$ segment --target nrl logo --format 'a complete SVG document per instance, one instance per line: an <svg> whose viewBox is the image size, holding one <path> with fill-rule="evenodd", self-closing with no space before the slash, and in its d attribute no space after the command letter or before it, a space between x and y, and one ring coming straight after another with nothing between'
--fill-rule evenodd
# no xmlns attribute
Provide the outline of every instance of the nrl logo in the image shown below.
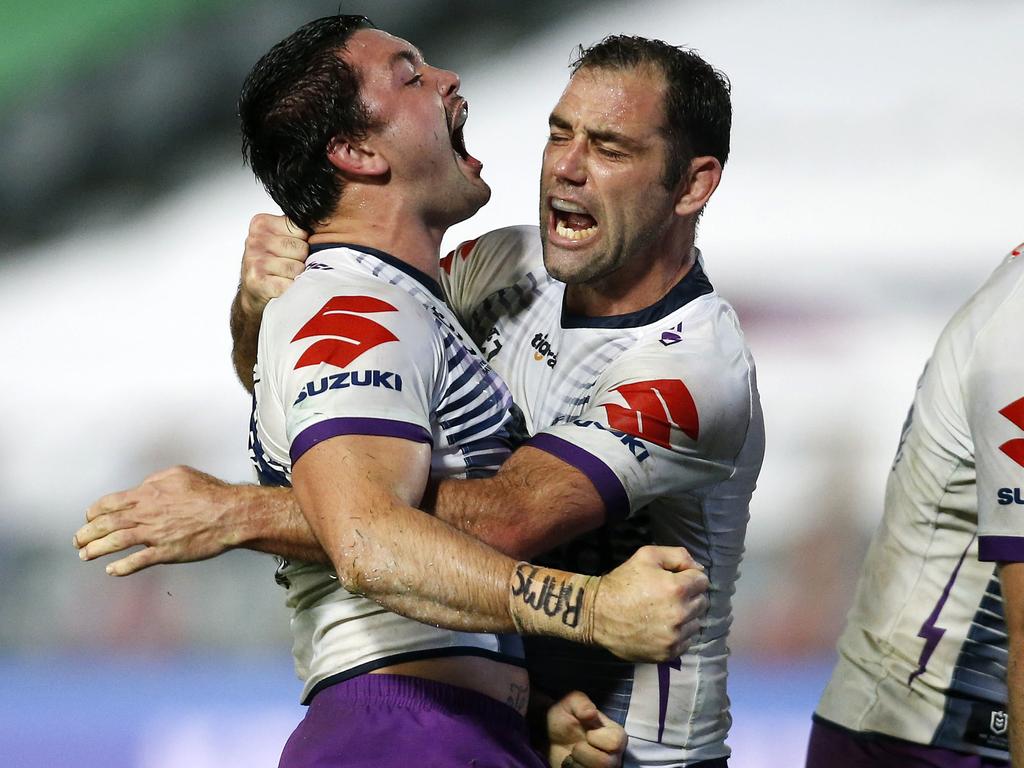
<svg viewBox="0 0 1024 768"><path fill-rule="evenodd" d="M1004 711L992 711L990 717L990 729L993 734L998 735L1002 735L1006 733L1008 728L1008 714Z"/></svg>

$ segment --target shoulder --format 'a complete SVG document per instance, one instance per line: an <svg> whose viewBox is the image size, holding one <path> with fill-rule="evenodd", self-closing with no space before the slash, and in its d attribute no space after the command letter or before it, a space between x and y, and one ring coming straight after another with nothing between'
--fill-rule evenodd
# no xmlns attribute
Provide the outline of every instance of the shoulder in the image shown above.
<svg viewBox="0 0 1024 768"><path fill-rule="evenodd" d="M602 375L599 385L603 390L616 392L628 401L632 398L636 401L653 398L677 424L683 422L674 416L688 417L699 426L701 436L726 436L735 430L741 440L756 409L757 392L754 363L730 308L710 302L688 323L665 324L665 329L647 335L641 342L612 362Z"/></svg>
<svg viewBox="0 0 1024 768"><path fill-rule="evenodd" d="M464 269L467 263L487 262L492 265L522 262L542 263L542 247L539 230L536 226L518 225L489 231L477 238L465 241L441 259L442 272L450 276L454 270Z"/></svg>

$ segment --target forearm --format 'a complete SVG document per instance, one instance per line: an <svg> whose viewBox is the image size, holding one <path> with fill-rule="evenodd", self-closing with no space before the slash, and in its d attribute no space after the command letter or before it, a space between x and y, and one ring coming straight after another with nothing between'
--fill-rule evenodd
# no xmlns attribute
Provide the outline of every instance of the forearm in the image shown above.
<svg viewBox="0 0 1024 768"><path fill-rule="evenodd" d="M1007 627L1008 643L1007 686L1008 692L1011 764L1017 766L1024 766L1024 562L1000 563L998 571L1002 590L1005 622Z"/></svg>
<svg viewBox="0 0 1024 768"><path fill-rule="evenodd" d="M240 289L232 302L230 314L230 329L233 343L232 354L232 363L239 379L247 391L252 392L254 388L253 369L256 360L261 314L252 312L247 307Z"/></svg>
<svg viewBox="0 0 1024 768"><path fill-rule="evenodd" d="M1009 713L1011 752L1011 765L1018 766L1024 766L1024 666L1023 662L1024 651L1021 647L1022 640L1019 636L1015 639L1011 631L1010 642L1010 649L1007 673L1007 684L1009 696Z"/></svg>
<svg viewBox="0 0 1024 768"><path fill-rule="evenodd" d="M353 495L350 483L343 485L335 473L308 481L301 461L294 469L296 497L308 522L330 557L340 582L347 590L371 598L388 609L420 621L459 630L478 632L528 632L563 636L583 642L591 641L596 580L551 569L536 572L430 515L412 507L394 495L371 484L361 489L358 506L340 514Z"/></svg>
<svg viewBox="0 0 1024 768"><path fill-rule="evenodd" d="M589 480L576 470L545 453L531 448L520 448L494 477L478 480L443 480L434 488L426 507L438 518L482 541L499 551L518 559L530 559L599 526L604 520L604 506Z"/></svg>
<svg viewBox="0 0 1024 768"><path fill-rule="evenodd" d="M238 486L237 503L230 519L223 520L222 524L236 530L236 547L278 555L285 558L325 564L330 561L302 513L291 488L280 488L253 486Z"/></svg>

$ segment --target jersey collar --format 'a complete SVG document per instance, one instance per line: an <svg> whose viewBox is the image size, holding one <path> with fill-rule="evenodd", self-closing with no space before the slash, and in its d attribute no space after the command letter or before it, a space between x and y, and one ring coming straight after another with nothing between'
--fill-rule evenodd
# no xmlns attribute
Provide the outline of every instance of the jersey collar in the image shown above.
<svg viewBox="0 0 1024 768"><path fill-rule="evenodd" d="M386 252L367 246L349 243L323 243L309 246L309 256L319 252L334 248L344 248L358 251L378 259L403 272L429 290L435 296L444 302L445 296L439 283L425 273Z"/></svg>
<svg viewBox="0 0 1024 768"><path fill-rule="evenodd" d="M661 320L700 296L713 292L714 288L703 269L701 253L698 248L692 268L663 298L653 305L627 314L597 317L573 314L566 309L564 294L562 301L561 327L566 328L630 328L647 326Z"/></svg>

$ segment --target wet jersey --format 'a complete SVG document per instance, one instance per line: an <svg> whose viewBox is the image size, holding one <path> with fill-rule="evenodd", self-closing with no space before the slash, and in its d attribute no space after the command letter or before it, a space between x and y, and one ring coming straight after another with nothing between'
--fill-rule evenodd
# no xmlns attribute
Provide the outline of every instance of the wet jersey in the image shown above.
<svg viewBox="0 0 1024 768"><path fill-rule="evenodd" d="M816 712L818 716L854 731L882 733L921 744L1008 759L1006 666L1008 654L1000 584L992 561L1024 561L1024 299L1024 259L1017 248L952 319L940 337L921 378L887 485L883 517L869 549L853 606L838 645L839 661Z"/></svg>
<svg viewBox="0 0 1024 768"><path fill-rule="evenodd" d="M527 444L550 453L586 474L605 501L607 524L550 554L547 564L578 572L601 574L621 563L643 544L682 545L706 567L713 588L705 629L684 657L662 665L625 663L602 651L550 639L527 638L527 658L534 684L556 695L576 687L588 693L602 710L624 725L630 737L626 764L684 765L729 754L724 741L730 724L725 684L730 604L742 552L749 503L763 455L764 435L753 365L733 309L715 293L700 262L657 304L633 314L598 318L575 316L562 305L565 286L545 273L538 230L533 227L514 227L495 231L462 246L442 260L442 278L452 307L496 371L506 380L533 436Z"/></svg>
<svg viewBox="0 0 1024 768"><path fill-rule="evenodd" d="M390 436L432 445L431 477L479 477L491 474L511 452L512 401L506 386L487 366L442 299L438 283L387 254L357 246L313 246L303 274L286 294L267 305L260 330L250 451L262 484L290 485L291 465L318 442L340 435ZM304 680L303 701L321 687L387 665L435 656L478 655L522 665L522 645L518 637L463 633L434 627L390 613L372 600L346 592L329 566L292 561L282 563L277 580L286 587L291 616L296 673Z"/></svg>

